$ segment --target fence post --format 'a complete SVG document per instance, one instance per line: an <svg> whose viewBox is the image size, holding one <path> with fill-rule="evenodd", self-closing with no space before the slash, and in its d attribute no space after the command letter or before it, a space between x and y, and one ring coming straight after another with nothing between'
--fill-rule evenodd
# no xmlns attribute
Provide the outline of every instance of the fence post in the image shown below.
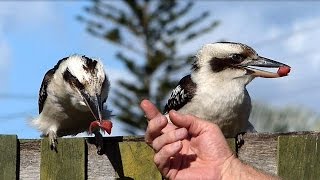
<svg viewBox="0 0 320 180"><path fill-rule="evenodd" d="M85 140L82 138L59 138L57 146L57 152L50 149L49 142L48 138L44 138L41 142L41 156L40 175L40 179L46 180L48 179L71 180L82 180L86 179L86 159L87 155L86 151Z"/></svg>
<svg viewBox="0 0 320 180"><path fill-rule="evenodd" d="M0 135L0 179L11 180L19 179L18 178L19 174L18 169L19 164L17 163L18 149L18 145L17 136L15 135Z"/></svg>
<svg viewBox="0 0 320 180"><path fill-rule="evenodd" d="M320 169L319 171L320 163L320 149L318 150L319 136L315 135L297 135L293 136L278 136L278 175L284 179L319 179L320 175ZM320 148L320 143L319 147Z"/></svg>
<svg viewBox="0 0 320 180"><path fill-rule="evenodd" d="M128 142L120 142L119 145L120 149L123 168L124 176L127 177L134 179L146 179L161 180L162 178L160 173L157 169L153 161L153 159L154 151L144 142L130 142L126 141Z"/></svg>

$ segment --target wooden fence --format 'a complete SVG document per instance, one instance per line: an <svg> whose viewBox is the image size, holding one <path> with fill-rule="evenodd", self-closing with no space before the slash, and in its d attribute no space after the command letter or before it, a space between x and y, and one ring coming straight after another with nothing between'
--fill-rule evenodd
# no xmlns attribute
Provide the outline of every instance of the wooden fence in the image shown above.
<svg viewBox="0 0 320 180"><path fill-rule="evenodd" d="M103 155L98 155L92 138L63 138L58 140L58 153L50 150L48 139L36 140L19 139L14 135L0 135L0 180L4 180L25 179L29 180L38 179L80 180L87 179L115 179L160 180L161 176L153 163L153 150L143 142L143 137L109 137L104 139L104 145L106 150ZM231 147L242 161L266 172L278 175L284 179L296 180L309 179L320 179L320 152L317 147L320 133L312 132L294 132L296 133L278 134L249 133L244 135L244 145L235 150L235 143L234 139L227 139Z"/></svg>

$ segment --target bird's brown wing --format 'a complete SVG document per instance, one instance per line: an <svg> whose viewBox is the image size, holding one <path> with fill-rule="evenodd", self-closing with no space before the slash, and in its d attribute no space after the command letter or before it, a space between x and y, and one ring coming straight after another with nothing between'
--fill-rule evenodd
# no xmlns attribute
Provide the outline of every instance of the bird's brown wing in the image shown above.
<svg viewBox="0 0 320 180"><path fill-rule="evenodd" d="M47 87L49 83L53 77L53 76L55 72L58 68L61 63L67 59L67 57L64 58L58 61L58 63L51 69L47 71L45 75L41 84L41 86L39 92L38 107L39 105L39 115L42 112L44 105L48 95L47 92Z"/></svg>

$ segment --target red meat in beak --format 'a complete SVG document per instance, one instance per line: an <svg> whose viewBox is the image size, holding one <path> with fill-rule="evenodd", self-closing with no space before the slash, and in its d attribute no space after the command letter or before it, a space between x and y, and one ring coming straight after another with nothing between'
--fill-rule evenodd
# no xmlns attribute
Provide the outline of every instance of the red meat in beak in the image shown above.
<svg viewBox="0 0 320 180"><path fill-rule="evenodd" d="M92 122L91 123L89 127L88 133L91 134L92 134L92 132L102 129L103 131L104 132L108 132L106 133L111 134L111 132L113 125L111 121L107 120L103 120L99 121L100 120L96 120Z"/></svg>
<svg viewBox="0 0 320 180"><path fill-rule="evenodd" d="M291 67L285 64L266 58L258 56L258 57L259 58L246 60L239 64L238 65L238 66L247 70L247 73L251 75L256 77L273 78L277 78L281 77L286 76L289 74ZM273 68L278 68L278 69L277 73L267 71L254 68L252 68L252 66L256 67Z"/></svg>

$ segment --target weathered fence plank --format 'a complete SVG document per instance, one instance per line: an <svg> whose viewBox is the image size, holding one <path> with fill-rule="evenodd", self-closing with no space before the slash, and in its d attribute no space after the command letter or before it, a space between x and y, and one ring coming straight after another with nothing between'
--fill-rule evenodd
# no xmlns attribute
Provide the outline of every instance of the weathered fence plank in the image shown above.
<svg viewBox="0 0 320 180"><path fill-rule="evenodd" d="M19 140L20 144L20 175L19 179L24 180L39 180L40 178L40 166L41 158L40 160L41 148L41 140L37 139L31 139L25 140L27 139L21 140L22 139Z"/></svg>
<svg viewBox="0 0 320 180"><path fill-rule="evenodd" d="M95 145L91 142L89 141L94 141L94 138L90 138L88 141L88 161L87 166L88 164L87 172L88 176L88 180L112 180L116 179L120 177L119 175L123 174L122 165L121 159L119 151L119 145L117 141L113 141L109 139L111 138L106 139L104 143L104 147L105 151L103 155L99 155L97 152L97 149Z"/></svg>
<svg viewBox="0 0 320 180"><path fill-rule="evenodd" d="M40 179L46 180L48 179L71 180L69 179L76 180L82 180L86 179L86 158L87 156L85 144L85 140L82 138L62 138L58 139L57 152L50 149L49 142L48 138L44 138L41 142L41 160L40 175Z"/></svg>
<svg viewBox="0 0 320 180"><path fill-rule="evenodd" d="M154 152L146 143L142 142L123 142L118 145L120 145L120 149L123 168L124 173L124 177L128 177L134 179L145 179L160 180L162 179L161 175L158 171L153 161L153 158Z"/></svg>
<svg viewBox="0 0 320 180"><path fill-rule="evenodd" d="M243 136L244 142L244 143L238 150L238 155L239 159L247 164L249 164L256 168L271 174L276 174L277 172L277 138L279 134L263 133L248 133Z"/></svg>
<svg viewBox="0 0 320 180"><path fill-rule="evenodd" d="M0 179L9 180L14 180L18 178L17 172L18 168L17 163L17 155L18 149L17 136L15 135L0 135Z"/></svg>
<svg viewBox="0 0 320 180"><path fill-rule="evenodd" d="M20 179L24 180L43 179L90 179L99 180L105 179L109 180L114 179L162 179L153 162L153 150L145 144L142 136L138 137L108 137L104 138L104 150L103 155L97 155L97 149L94 144L94 138L63 138L59 139L58 150L58 154L50 149L48 139L40 140L21 140L17 141L16 136L10 136L8 141L8 136L0 136L0 179ZM319 140L320 133L316 132L294 132L292 133L248 133L243 136L244 143L241 147L237 149L237 154L240 160L259 169L276 175L278 170L280 176L286 179L318 179L320 176L320 156L317 145ZM235 151L235 139L228 139L229 144ZM86 139L88 143L84 143Z"/></svg>
<svg viewBox="0 0 320 180"><path fill-rule="evenodd" d="M305 179L307 180L316 179L320 179L320 152L318 149L318 143L320 143L319 136L315 135L298 135L294 136L279 136L278 143L278 174L284 179L301 180Z"/></svg>
<svg viewBox="0 0 320 180"><path fill-rule="evenodd" d="M88 139L88 179L93 179L97 180L102 179L154 179L161 179L161 176L153 162L153 157L154 153L152 149L144 143L144 139L142 136L136 137L138 136L133 137L130 136L126 137L109 137L104 139L104 149L105 151L103 155L97 155L96 148L94 144L95 141L93 137Z"/></svg>
<svg viewBox="0 0 320 180"><path fill-rule="evenodd" d="M227 142L229 146L235 155L237 153L236 150L237 152L236 142L235 138L229 138L228 137Z"/></svg>

